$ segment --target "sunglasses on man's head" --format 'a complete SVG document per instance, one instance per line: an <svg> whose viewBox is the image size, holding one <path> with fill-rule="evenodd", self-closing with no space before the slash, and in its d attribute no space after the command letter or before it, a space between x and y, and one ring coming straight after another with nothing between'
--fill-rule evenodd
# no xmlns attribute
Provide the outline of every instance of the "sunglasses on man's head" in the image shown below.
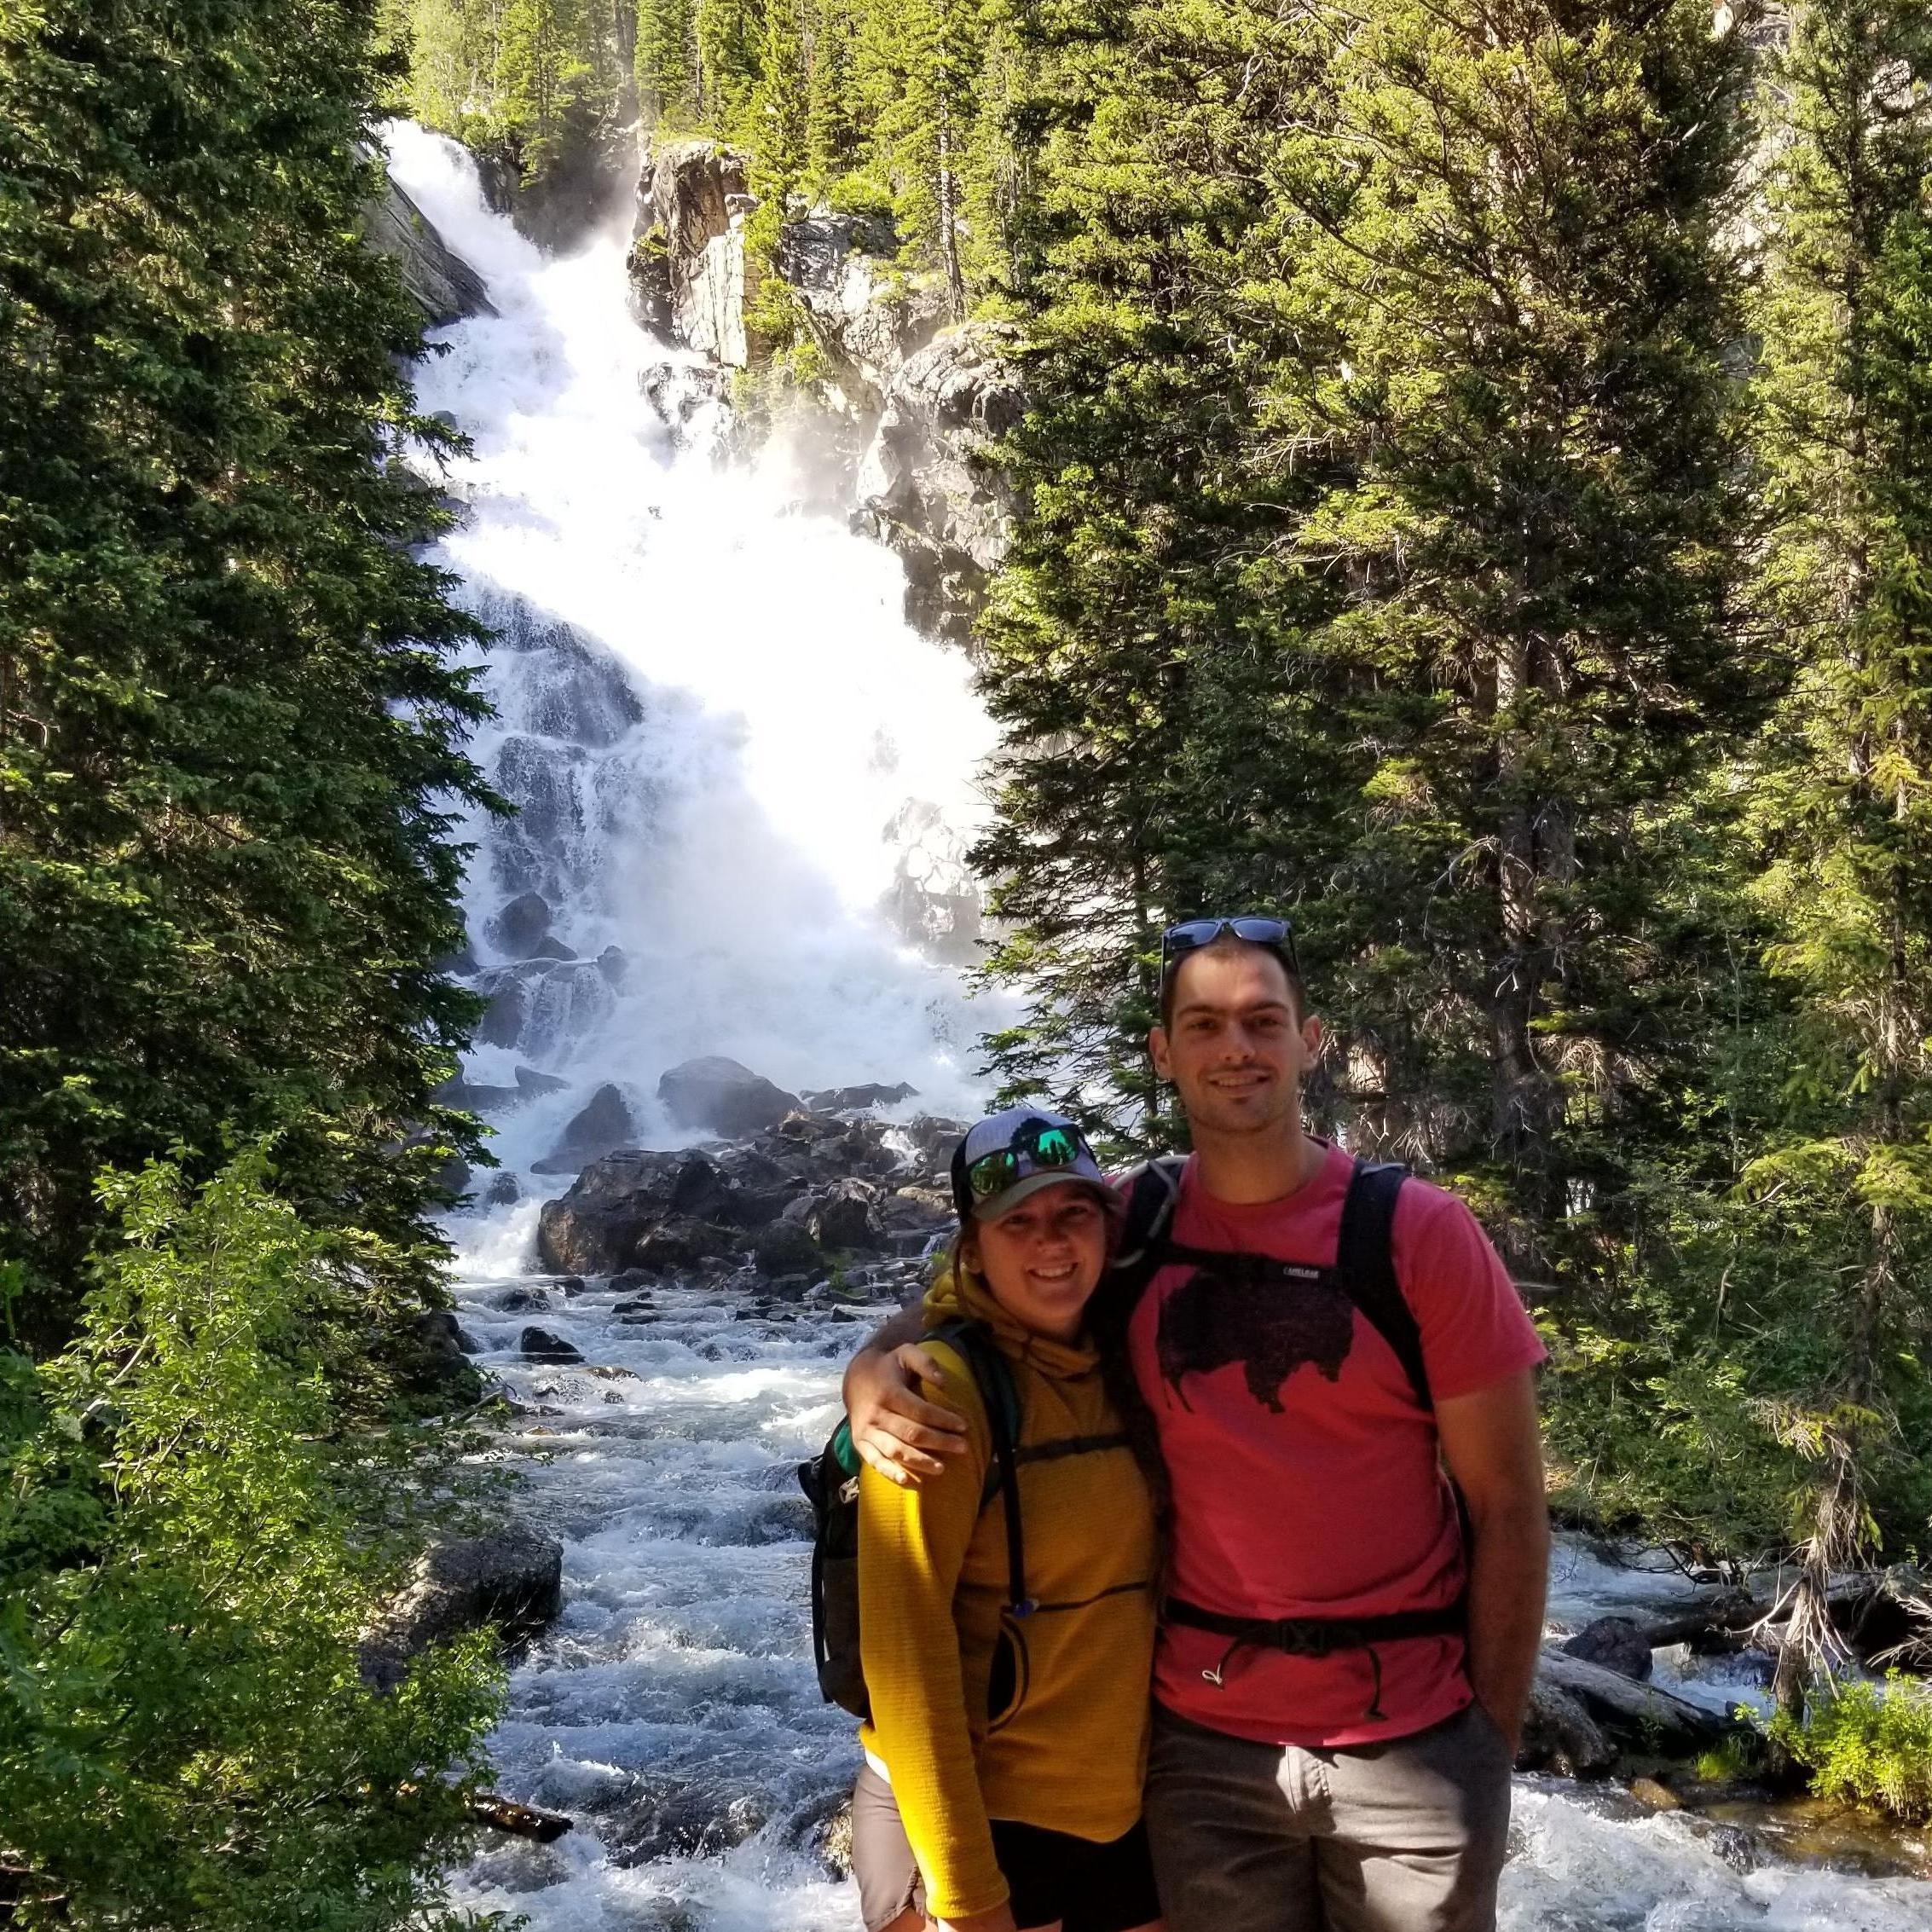
<svg viewBox="0 0 1932 1932"><path fill-rule="evenodd" d="M1162 936L1161 966L1164 974L1175 961L1194 950L1211 946L1226 932L1239 940L1275 949L1290 969L1299 979L1299 970L1291 926L1284 918L1264 916L1239 916L1195 919L1176 923L1166 928Z"/></svg>
<svg viewBox="0 0 1932 1932"><path fill-rule="evenodd" d="M1090 1149L1077 1130L1037 1121L1024 1124L1011 1142L970 1161L964 1171L968 1189L975 1202L987 1200L1029 1173L1073 1166L1084 1154L1091 1159ZM1031 1163L1023 1170L1022 1160Z"/></svg>

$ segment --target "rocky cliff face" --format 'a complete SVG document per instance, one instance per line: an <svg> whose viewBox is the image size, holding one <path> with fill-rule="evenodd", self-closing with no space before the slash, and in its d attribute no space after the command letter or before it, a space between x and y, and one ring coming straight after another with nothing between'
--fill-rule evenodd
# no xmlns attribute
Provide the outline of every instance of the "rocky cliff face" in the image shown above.
<svg viewBox="0 0 1932 1932"><path fill-rule="evenodd" d="M665 338L692 348L725 367L749 367L754 345L747 324L747 305L756 292L757 275L749 268L743 232L745 217L757 204L746 189L743 158L713 141L699 139L675 143L662 151L639 182L636 236L631 257L634 309L640 323Z"/></svg>
<svg viewBox="0 0 1932 1932"><path fill-rule="evenodd" d="M847 502L859 526L900 552L908 564L907 616L926 632L964 639L1008 543L1016 503L991 455L994 440L1016 423L1024 407L1010 327L980 322L946 327L945 292L932 279L907 275L896 266L897 240L888 224L866 217L797 207L783 227L774 263L825 367L812 391L821 420L807 439L851 473ZM746 189L743 158L712 141L686 141L663 149L640 182L637 238L630 257L634 312L644 327L730 369L756 367L765 352L747 318L758 292L759 269L747 253L745 224L757 201Z"/></svg>
<svg viewBox="0 0 1932 1932"><path fill-rule="evenodd" d="M963 639L992 575L1005 555L1016 505L1011 486L993 457L995 441L1017 425L1026 404L1015 366L1017 333L1006 325L981 322L946 331L907 360L892 378L856 481L858 513L865 528L899 551L907 564L907 612L922 628Z"/></svg>
<svg viewBox="0 0 1932 1932"><path fill-rule="evenodd" d="M367 246L397 259L405 291L415 300L432 326L443 326L468 316L496 312L489 300L482 278L448 248L433 226L400 187L385 177L385 194L365 208L363 234Z"/></svg>

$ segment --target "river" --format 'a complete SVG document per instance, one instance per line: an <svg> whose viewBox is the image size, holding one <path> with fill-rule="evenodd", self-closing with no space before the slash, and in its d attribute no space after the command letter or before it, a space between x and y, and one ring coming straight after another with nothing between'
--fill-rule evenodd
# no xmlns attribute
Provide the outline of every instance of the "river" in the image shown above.
<svg viewBox="0 0 1932 1932"><path fill-rule="evenodd" d="M454 1221L460 1317L523 1411L503 1453L524 1470L527 1507L566 1547L563 1617L517 1663L495 1750L506 1792L570 1813L577 1826L551 1847L498 1840L455 1877L465 1904L523 1914L539 1932L853 1932L857 1900L821 1852L857 1760L850 1720L819 1702L807 1657L806 1512L792 1472L832 1425L838 1368L871 1311L816 1301L778 1320L691 1287L656 1289L651 1310L616 1315L620 1295L597 1281L574 1297L529 1272L537 1203L566 1183L534 1171L566 1122L599 1086L616 1088L639 1144L678 1142L655 1099L657 1074L691 1054L727 1053L790 1088L908 1080L937 1112L973 1107L972 1039L988 1022L949 968L909 943L907 896L957 885L961 851L984 810L975 777L992 737L958 654L915 638L901 621L897 560L801 505L807 494L778 461L750 467L715 460L718 413L706 371L645 341L625 313L622 234L550 261L485 209L467 160L449 144L402 124L388 134L393 171L448 241L485 276L497 314L447 328L419 390L474 440L444 481L466 514L437 554L500 638L477 668L499 714L473 751L523 815L512 824L471 821L467 975L493 1001L468 1079L527 1095L496 1119L500 1200ZM1618 1793L1521 1779L1501 1916L1506 1932L1921 1932L1932 1924L1932 1884L1789 1856L1775 1833L1640 1811ZM1552 1605L1558 1624L1681 1593L1680 1580L1613 1568L1565 1547ZM515 1353L528 1311L500 1305L518 1287L547 1297L542 1320L583 1351L584 1367L536 1367ZM1721 1702L1749 1686L1697 1675L1676 1687Z"/></svg>

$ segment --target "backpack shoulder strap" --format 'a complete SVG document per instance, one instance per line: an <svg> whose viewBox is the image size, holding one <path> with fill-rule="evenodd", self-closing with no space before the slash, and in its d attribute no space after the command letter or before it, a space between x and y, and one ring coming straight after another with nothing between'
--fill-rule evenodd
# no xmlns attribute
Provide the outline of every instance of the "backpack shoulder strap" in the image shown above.
<svg viewBox="0 0 1932 1932"><path fill-rule="evenodd" d="M1432 1411L1433 1404L1417 1322L1397 1277L1392 1259L1392 1226L1399 1191L1409 1173L1402 1164L1374 1164L1357 1159L1344 1206L1336 1260L1337 1281L1399 1359L1422 1407Z"/></svg>
<svg viewBox="0 0 1932 1932"><path fill-rule="evenodd" d="M1129 1271L1143 1264L1164 1238L1173 1217L1186 1160L1185 1156L1162 1156L1148 1160L1122 1177L1120 1185L1126 1201L1123 1227L1112 1265L1115 1271Z"/></svg>
<svg viewBox="0 0 1932 1932"><path fill-rule="evenodd" d="M1023 1534L1015 1461L1021 1428L1021 1405L1010 1365L981 1323L963 1316L929 1331L923 1339L943 1341L955 1349L971 1373L986 1412L994 1458L981 1492L982 1511L1003 1489L1005 1494L1004 1518L1008 1557L1009 1610L1016 1617L1027 1615L1034 1606L1026 1590Z"/></svg>

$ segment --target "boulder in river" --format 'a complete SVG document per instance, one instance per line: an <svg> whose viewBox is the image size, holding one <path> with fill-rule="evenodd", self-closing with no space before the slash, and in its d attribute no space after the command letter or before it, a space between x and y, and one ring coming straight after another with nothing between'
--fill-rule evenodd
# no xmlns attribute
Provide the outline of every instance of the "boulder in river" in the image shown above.
<svg viewBox="0 0 1932 1932"><path fill-rule="evenodd" d="M637 1242L654 1224L674 1212L700 1213L710 1219L726 1218L710 1205L716 1171L702 1154L628 1149L587 1164L564 1196L545 1203L540 1215L537 1247L541 1265L549 1271L611 1275L630 1268Z"/></svg>
<svg viewBox="0 0 1932 1932"><path fill-rule="evenodd" d="M581 1363L584 1359L581 1351L571 1344L552 1332L535 1324L523 1328L519 1339L519 1351L526 1361L566 1364Z"/></svg>
<svg viewBox="0 0 1932 1932"><path fill-rule="evenodd" d="M735 1061L714 1055L691 1059L662 1073L657 1094L674 1124L682 1128L706 1130L726 1137L744 1137L776 1125L801 1106L799 1099Z"/></svg>
<svg viewBox="0 0 1932 1932"><path fill-rule="evenodd" d="M402 1680L411 1659L429 1646L484 1623L493 1623L509 1638L533 1634L555 1617L561 1605L562 1544L521 1523L511 1522L485 1536L437 1539L419 1558L408 1584L377 1617L360 1643L358 1658L362 1680L378 1691L391 1690Z"/></svg>
<svg viewBox="0 0 1932 1932"><path fill-rule="evenodd" d="M1565 1641L1561 1646L1564 1654L1600 1666L1636 1680L1648 1682L1652 1674L1652 1656L1650 1643L1643 1630L1630 1618L1612 1615L1597 1618Z"/></svg>
<svg viewBox="0 0 1932 1932"><path fill-rule="evenodd" d="M755 1249L755 1262L761 1273L775 1278L818 1270L823 1259L818 1245L806 1228L796 1221L780 1219L759 1232Z"/></svg>
<svg viewBox="0 0 1932 1932"><path fill-rule="evenodd" d="M847 1178L834 1182L830 1187L794 1201L786 1209L782 1219L804 1227L821 1249L830 1251L876 1251L889 1245L878 1211L883 1191L876 1185L861 1179Z"/></svg>
<svg viewBox="0 0 1932 1932"><path fill-rule="evenodd" d="M636 1127L628 1105L616 1085L607 1083L598 1089L588 1102L572 1118L547 1155L532 1166L534 1173L577 1173L590 1163L631 1143L636 1139Z"/></svg>
<svg viewBox="0 0 1932 1932"><path fill-rule="evenodd" d="M806 1092L801 1097L814 1111L830 1112L871 1108L895 1104L917 1096L917 1090L905 1082L892 1085L873 1083L841 1088Z"/></svg>
<svg viewBox="0 0 1932 1932"><path fill-rule="evenodd" d="M681 1272L742 1252L743 1236L709 1222L683 1216L672 1216L657 1223L638 1240L633 1254L637 1268L653 1275Z"/></svg>
<svg viewBox="0 0 1932 1932"><path fill-rule="evenodd" d="M492 943L512 958L520 959L535 957L537 946L548 936L552 918L552 908L540 893L527 891L507 901L486 928Z"/></svg>
<svg viewBox="0 0 1932 1932"><path fill-rule="evenodd" d="M1561 1776L1585 1779L1604 1776L1615 1764L1618 1751L1579 1699L1546 1680L1539 1679L1533 1688L1515 1761L1518 1770L1549 1770Z"/></svg>

